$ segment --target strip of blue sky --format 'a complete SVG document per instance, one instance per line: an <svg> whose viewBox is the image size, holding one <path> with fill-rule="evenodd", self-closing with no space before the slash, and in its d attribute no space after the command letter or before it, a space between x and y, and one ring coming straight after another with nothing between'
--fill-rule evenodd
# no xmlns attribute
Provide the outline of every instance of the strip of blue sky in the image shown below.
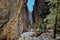
<svg viewBox="0 0 60 40"><path fill-rule="evenodd" d="M27 5L30 12L33 10L34 0L28 0L28 1Z"/></svg>

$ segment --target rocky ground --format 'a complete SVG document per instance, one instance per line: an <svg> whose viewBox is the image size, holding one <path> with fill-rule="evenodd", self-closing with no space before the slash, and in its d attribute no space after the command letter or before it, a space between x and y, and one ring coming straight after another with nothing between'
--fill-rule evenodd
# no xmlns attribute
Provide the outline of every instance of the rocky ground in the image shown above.
<svg viewBox="0 0 60 40"><path fill-rule="evenodd" d="M58 37L55 39L53 39L53 36L52 32L48 33L50 32L42 33L41 35L36 37L35 35L38 35L34 32L33 32L29 31L31 32L26 32L20 35L22 36L18 39L20 40L60 40L59 38L60 38L60 36L56 36ZM53 30L48 30L51 31Z"/></svg>

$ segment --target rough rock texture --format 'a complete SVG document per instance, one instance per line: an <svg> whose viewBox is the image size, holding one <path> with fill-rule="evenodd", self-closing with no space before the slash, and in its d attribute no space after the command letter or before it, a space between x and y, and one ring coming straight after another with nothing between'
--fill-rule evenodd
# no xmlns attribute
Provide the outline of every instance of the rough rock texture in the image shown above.
<svg viewBox="0 0 60 40"><path fill-rule="evenodd" d="M39 36L35 37L36 36L31 36L35 34L35 32L27 32L20 35L22 36L18 39L21 40L55 40L51 37L53 37L53 34L48 32L47 33L43 33Z"/></svg>
<svg viewBox="0 0 60 40"><path fill-rule="evenodd" d="M36 34L37 32L33 32L36 30L27 32L26 32L20 35L22 36L18 39L21 40L60 40L60 34L56 34L56 39L53 38L53 29L49 30L48 29L46 33L42 33L42 34L36 37L35 35L38 35ZM37 31L39 30L35 29L37 30Z"/></svg>
<svg viewBox="0 0 60 40"><path fill-rule="evenodd" d="M25 0L21 9L21 15L23 23L23 32L27 31L29 28L29 17L28 13L29 13L27 6L27 4L28 0Z"/></svg>
<svg viewBox="0 0 60 40"><path fill-rule="evenodd" d="M28 14L27 1L27 0L22 1L24 0L0 0L0 40L18 40L20 34L23 30L25 30L23 31L28 30L29 26L29 19L28 16L29 18Z"/></svg>
<svg viewBox="0 0 60 40"><path fill-rule="evenodd" d="M33 23L35 26L36 29L39 25L40 19L44 19L47 13L48 15L49 11L47 10L49 10L47 5L45 4L44 0L35 0L35 2L32 15L33 15Z"/></svg>
<svg viewBox="0 0 60 40"><path fill-rule="evenodd" d="M17 40L18 38L18 17L20 13L21 8L23 3L23 0L0 0L0 40Z"/></svg>

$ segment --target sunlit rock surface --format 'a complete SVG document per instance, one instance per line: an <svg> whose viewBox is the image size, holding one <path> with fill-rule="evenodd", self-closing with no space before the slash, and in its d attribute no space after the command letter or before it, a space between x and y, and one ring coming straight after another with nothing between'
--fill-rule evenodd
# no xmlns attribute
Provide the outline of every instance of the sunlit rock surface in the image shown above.
<svg viewBox="0 0 60 40"><path fill-rule="evenodd" d="M17 40L18 38L18 33L19 35L18 29L18 25L17 27L18 23L18 17L20 13L21 8L23 3L23 0L0 0L0 40Z"/></svg>
<svg viewBox="0 0 60 40"><path fill-rule="evenodd" d="M25 34L24 36L19 38L19 40L55 40L52 38L53 37L48 34L50 33L46 33L39 35L41 36L35 37L36 36L29 37L31 36L27 36L25 35L30 35L26 33Z"/></svg>
<svg viewBox="0 0 60 40"><path fill-rule="evenodd" d="M33 32L25 32L25 33L21 34L21 37L19 38L19 40L56 40L56 39L53 39L53 33L50 33L52 30L50 32L43 33L39 36L36 37L36 36L34 36L35 34L37 35L36 32L33 31ZM33 33L34 35L32 35ZM31 35L32 35L32 36Z"/></svg>

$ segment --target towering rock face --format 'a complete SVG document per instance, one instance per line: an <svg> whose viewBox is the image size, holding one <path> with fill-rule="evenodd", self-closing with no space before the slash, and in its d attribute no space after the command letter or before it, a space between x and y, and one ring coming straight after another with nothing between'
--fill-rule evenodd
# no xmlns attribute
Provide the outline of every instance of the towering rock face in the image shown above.
<svg viewBox="0 0 60 40"><path fill-rule="evenodd" d="M45 16L49 13L48 9L49 10L48 6L45 4L44 0L35 0L35 2L32 14L33 16L33 23L35 26L35 28L38 28L40 20L45 18Z"/></svg>
<svg viewBox="0 0 60 40"><path fill-rule="evenodd" d="M28 13L29 13L27 6L27 4L28 0L25 0L21 9L21 15L23 23L23 32L28 30L29 28L29 17Z"/></svg>
<svg viewBox="0 0 60 40"><path fill-rule="evenodd" d="M18 40L20 34L23 30L24 28L24 32L26 30L28 30L29 26L29 19L28 12L29 14L27 6L27 0L0 0L0 40Z"/></svg>
<svg viewBox="0 0 60 40"><path fill-rule="evenodd" d="M18 28L18 17L20 13L21 8L23 3L23 0L0 0L0 40L18 40L18 36L19 38L18 33L19 35Z"/></svg>

